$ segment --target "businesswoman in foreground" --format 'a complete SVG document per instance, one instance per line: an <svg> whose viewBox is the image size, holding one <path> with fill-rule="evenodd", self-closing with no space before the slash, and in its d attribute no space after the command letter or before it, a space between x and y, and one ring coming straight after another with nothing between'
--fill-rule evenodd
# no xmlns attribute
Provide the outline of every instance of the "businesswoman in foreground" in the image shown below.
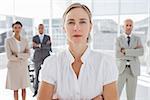
<svg viewBox="0 0 150 100"><path fill-rule="evenodd" d="M7 67L8 67L6 83L6 89L9 89L14 91L14 100L18 100L18 90L21 89L22 89L22 100L25 100L26 96L26 88L29 86L30 82L29 84L28 67L28 62L29 54L28 41L22 37L20 33L21 33L22 25L19 21L18 21L13 24L12 23L13 32L14 30L14 35L6 40L5 44L6 52L8 60L8 62Z"/></svg>
<svg viewBox="0 0 150 100"><path fill-rule="evenodd" d="M38 96L38 100L51 100L54 96L57 97L53 99L66 100L104 100L118 100L116 85L117 75L117 69L113 61L110 56L101 53L97 51L91 50L89 45L90 39L90 33L92 26L92 24L91 13L87 6L78 3L74 3L68 7L63 16L64 23L63 26L64 30L66 34L68 43L68 47L63 51L53 56L47 58L44 62L44 64L41 73L41 83Z"/></svg>

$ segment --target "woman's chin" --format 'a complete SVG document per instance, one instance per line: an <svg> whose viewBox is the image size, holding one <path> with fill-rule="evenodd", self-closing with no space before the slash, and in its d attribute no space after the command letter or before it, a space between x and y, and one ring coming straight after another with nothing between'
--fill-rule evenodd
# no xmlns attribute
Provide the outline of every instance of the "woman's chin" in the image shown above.
<svg viewBox="0 0 150 100"><path fill-rule="evenodd" d="M86 42L81 39L78 39L71 41L75 44L86 44Z"/></svg>
<svg viewBox="0 0 150 100"><path fill-rule="evenodd" d="M79 44L86 44L87 42L87 40L82 38L73 38L67 41L70 42L72 44L78 45Z"/></svg>

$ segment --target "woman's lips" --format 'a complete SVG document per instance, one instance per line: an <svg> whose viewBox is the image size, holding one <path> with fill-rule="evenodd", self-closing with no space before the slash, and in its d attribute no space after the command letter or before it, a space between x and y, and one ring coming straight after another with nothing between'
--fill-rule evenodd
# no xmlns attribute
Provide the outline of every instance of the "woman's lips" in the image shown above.
<svg viewBox="0 0 150 100"><path fill-rule="evenodd" d="M82 37L82 35L73 35L73 37Z"/></svg>

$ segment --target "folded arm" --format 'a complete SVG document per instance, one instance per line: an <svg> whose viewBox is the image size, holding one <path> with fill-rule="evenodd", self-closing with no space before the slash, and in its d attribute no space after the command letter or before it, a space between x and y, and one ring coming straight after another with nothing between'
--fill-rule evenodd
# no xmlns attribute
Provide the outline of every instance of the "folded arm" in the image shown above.
<svg viewBox="0 0 150 100"><path fill-rule="evenodd" d="M25 44L26 42L25 49L24 51L17 54L18 58L20 59L27 60L30 56L30 52L28 44L28 41L26 39Z"/></svg>
<svg viewBox="0 0 150 100"><path fill-rule="evenodd" d="M142 44L140 38L138 38L137 44L135 48L131 49L125 49L125 56L131 56L135 57L142 56L144 53L144 49Z"/></svg>
<svg viewBox="0 0 150 100"><path fill-rule="evenodd" d="M11 50L10 46L9 41L6 40L5 44L5 48L7 57L10 61L18 61L19 60L16 53Z"/></svg>
<svg viewBox="0 0 150 100"><path fill-rule="evenodd" d="M125 56L125 53L121 51L125 50L123 48L123 46L122 48L119 42L119 39L117 39L116 44L116 51L115 49L116 54L115 52L116 58L118 58L124 60L132 60L134 58L132 57Z"/></svg>
<svg viewBox="0 0 150 100"><path fill-rule="evenodd" d="M42 81L40 85L39 91L38 95L37 100L52 100L54 89L54 85L48 83L44 81Z"/></svg>
<svg viewBox="0 0 150 100"><path fill-rule="evenodd" d="M125 56L132 56L136 57L141 56L144 54L144 49L143 48L140 48L136 49L126 49L125 52Z"/></svg>
<svg viewBox="0 0 150 100"><path fill-rule="evenodd" d="M48 39L46 43L45 44L41 44L41 48L44 49L48 50L52 52L52 50L51 45L52 45L50 37L48 37Z"/></svg>
<svg viewBox="0 0 150 100"><path fill-rule="evenodd" d="M27 60L30 56L29 48L27 46L23 53L18 53L18 58L21 59Z"/></svg>
<svg viewBox="0 0 150 100"><path fill-rule="evenodd" d="M104 100L119 100L119 96L118 95L116 82L115 81L109 84L104 85L103 88L103 94Z"/></svg>
<svg viewBox="0 0 150 100"><path fill-rule="evenodd" d="M142 56L144 54L144 50L141 42L139 38L136 48L135 46L135 48L127 49L120 46L119 41L120 40L117 40L116 45L116 57L125 60L123 59L127 60L125 59L130 60L131 60L135 57Z"/></svg>
<svg viewBox="0 0 150 100"><path fill-rule="evenodd" d="M47 44L43 44L42 43L41 48L44 49L48 50L52 52L51 45L51 41L49 40L45 43Z"/></svg>
<svg viewBox="0 0 150 100"><path fill-rule="evenodd" d="M38 43L37 42L35 37L33 37L32 42L32 48L35 50L40 50L40 46L42 46Z"/></svg>

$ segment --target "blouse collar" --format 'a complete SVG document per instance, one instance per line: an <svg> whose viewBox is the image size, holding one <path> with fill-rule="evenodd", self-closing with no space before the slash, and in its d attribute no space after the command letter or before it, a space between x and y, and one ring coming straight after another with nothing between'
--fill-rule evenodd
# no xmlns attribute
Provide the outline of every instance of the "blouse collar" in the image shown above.
<svg viewBox="0 0 150 100"><path fill-rule="evenodd" d="M86 62L87 58L88 57L91 50L89 46L87 48L81 57L81 62L82 60L83 64ZM70 63L73 63L75 59L74 58L72 54L69 49L69 47L67 47L66 54L67 54L67 58L69 58Z"/></svg>

